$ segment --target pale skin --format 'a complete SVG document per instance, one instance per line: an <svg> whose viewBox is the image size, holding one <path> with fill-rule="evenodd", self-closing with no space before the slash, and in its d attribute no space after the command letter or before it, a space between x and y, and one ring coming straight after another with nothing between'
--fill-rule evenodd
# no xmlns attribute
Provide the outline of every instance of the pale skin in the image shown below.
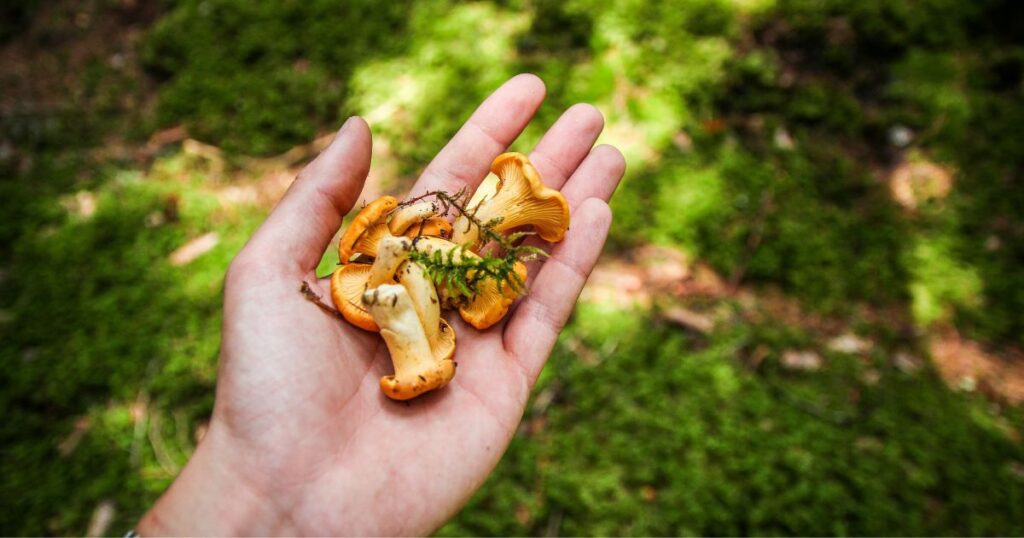
<svg viewBox="0 0 1024 538"><path fill-rule="evenodd" d="M602 249L612 217L607 203L626 167L620 151L608 145L593 146L604 125L600 111L589 105L570 106L529 155L547 185L561 190L571 207L571 225L563 242L553 245L536 243L552 253L550 259L530 265L529 292L499 324L481 332L455 317L447 316L457 333L457 374L449 386L406 403L389 400L379 390L379 378L392 372L388 352L379 336L348 325L313 305L298 290L303 279L328 298L328 280L317 280L314 270L346 215L357 203L370 165L371 133L361 117L348 120L328 148L303 170L277 206L232 263L226 275L222 347L215 406L209 430L183 472L138 524L140 535L423 535L435 530L460 509L495 467L518 427L531 390ZM533 75L518 75L490 95L425 170L408 195L439 189L453 193L465 187L471 190L485 177L491 161L511 144L529 122L544 98L544 84Z"/></svg>

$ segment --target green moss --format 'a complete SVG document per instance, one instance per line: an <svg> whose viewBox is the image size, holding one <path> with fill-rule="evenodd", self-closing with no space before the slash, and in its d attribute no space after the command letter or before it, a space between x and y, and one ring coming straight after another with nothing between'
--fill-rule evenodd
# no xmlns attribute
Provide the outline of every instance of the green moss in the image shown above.
<svg viewBox="0 0 1024 538"><path fill-rule="evenodd" d="M516 36L527 27L529 19L522 13L481 3L448 7L442 4L420 3L409 15L406 51L394 57L363 63L351 77L350 107L367 118L376 128L375 134L384 142L400 165L400 174L411 174L422 168L444 145L486 96L515 72L509 60L514 53Z"/></svg>
<svg viewBox="0 0 1024 538"><path fill-rule="evenodd" d="M795 534L977 534L1020 531L1024 484L1007 472L1007 466L1021 457L1021 449L997 428L992 428L984 405L947 392L928 375L909 376L884 366L881 382L869 386L860 381L864 365L850 356L827 355L828 366L819 372L797 373L778 368L772 357L755 373L742 368L735 355L748 339L770 343L772 327L753 327L718 335L706 344L626 313L583 308L563 340L577 343L559 348L546 369L552 371L541 392L554 391L554 404L527 412L526 422L544 425L522 430L488 484L440 534L538 535L555 531L568 535ZM981 487L993 488L1002 494L986 498ZM580 340L588 351L583 356L578 349Z"/></svg>
<svg viewBox="0 0 1024 538"><path fill-rule="evenodd" d="M142 59L150 80L135 80L98 60L85 63L74 98L51 115L6 115L0 127L0 333L2 441L0 528L10 534L84 534L96 505L110 499L118 511L111 532L128 528L172 480L212 408L219 340L221 279L228 263L263 216L258 209L223 210L213 191L224 178L172 147L145 163L97 157L95 149L108 136L143 140L159 127L185 124L192 136L224 148L229 163L245 155L275 153L335 127L350 113L364 114L375 129L375 170L387 170L385 189L401 192L491 90L516 71L535 71L547 80L548 100L515 148L526 152L567 105L595 102L607 119L602 141L620 146L628 160L628 175L612 202L615 218L608 255L651 241L675 246L754 290L767 285L801 301L806 309L831 313L877 343L861 357L830 353L818 334L800 327L733 319L703 337L665 326L645 313L583 304L542 375L524 426L486 486L440 535L638 534L1021 534L1024 517L1020 408L1003 407L948 389L930 370L907 374L890 366L893 354L934 321L996 345L1024 344L1024 231L1021 190L1024 56L1017 5L1008 2L884 1L519 2L255 3L236 0L178 0L143 37ZM895 165L923 158L952 172L950 195L910 211L893 202L886 181ZM219 245L185 267L170 266L166 255L188 240L213 230ZM783 368L781 356L789 349L817 349L825 364L815 372ZM868 322L853 314L866 304L911 320L911 324ZM155 110L121 111L119 103L155 86ZM911 130L910 148L899 148L889 140L894 126ZM79 191L96 203L91 214L73 211ZM31 17L35 3L10 11L18 22ZM326 275L337 261L330 248L317 271ZM88 430L71 446L77 423ZM6 24L0 38L19 38Z"/></svg>
<svg viewBox="0 0 1024 538"><path fill-rule="evenodd" d="M921 324L926 326L939 321L951 321L951 308L966 308L977 307L980 303L981 281L976 270L968 266L963 266L951 252L948 243L941 238L928 237L921 240L909 254L911 258L909 264L913 277L910 287L912 302L911 308L915 318Z"/></svg>
<svg viewBox="0 0 1024 538"><path fill-rule="evenodd" d="M12 203L29 207L11 249L13 261L0 288L0 305L8 316L0 326L0 356L9 367L0 377L0 406L6 418L0 436L7 447L0 470L5 477L0 494L10 501L1 527L19 534L83 534L95 507L104 499L116 502L116 528L130 528L141 512L169 482L193 448L192 431L211 410L219 342L220 290L225 266L253 229L259 215L243 211L209 226L217 205L199 189L202 179L160 183L132 171L100 170L94 189L80 191L94 209L79 213L62 207L73 207L74 196L48 190L40 180L72 173L69 165L42 155L35 171L19 179L21 185L39 184L39 189L22 188L11 191ZM219 233L220 244L185 268L169 265L167 255L190 239L208 231ZM163 437L162 448L176 465L171 467L154 452L152 436ZM73 448L60 449L83 423L87 429ZM150 436L142 420L166 430ZM153 174L158 174L165 162L157 161ZM63 498L62 508L55 510L55 498Z"/></svg>
<svg viewBox="0 0 1024 538"><path fill-rule="evenodd" d="M144 61L153 74L165 80L158 104L158 123L166 125L184 122L194 136L232 150L252 154L272 153L309 140L319 130L335 128L351 110L344 106L349 76L357 62L398 50L405 42L392 37L402 34L409 2L391 2L382 7L373 2L290 2L266 4L235 0L178 2L148 35Z"/></svg>

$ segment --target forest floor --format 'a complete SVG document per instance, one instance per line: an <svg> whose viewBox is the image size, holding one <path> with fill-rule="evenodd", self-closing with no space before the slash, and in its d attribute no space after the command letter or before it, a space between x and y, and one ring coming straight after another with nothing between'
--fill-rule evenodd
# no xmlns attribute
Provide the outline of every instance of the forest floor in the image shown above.
<svg viewBox="0 0 1024 538"><path fill-rule="evenodd" d="M629 8L594 2L398 2L383 11L362 3L255 4L241 0L28 2L5 12L0 38L0 328L2 439L0 531L6 534L101 535L127 530L174 478L205 432L216 380L223 270L304 164L320 150L345 115L361 113L375 131L374 164L363 199L401 193L484 95L512 73L532 70L548 82L549 101L513 149L527 150L567 105L593 101L608 118L602 141L622 147L630 170L614 201L611 241L539 382L513 445L486 485L439 535L918 534L1024 534L1024 316L1024 222L1021 196L1024 47L1011 23L1020 9L1005 1L962 4L932 0L901 8L882 1L826 6L763 2L639 2ZM337 261L326 253L322 274Z"/></svg>

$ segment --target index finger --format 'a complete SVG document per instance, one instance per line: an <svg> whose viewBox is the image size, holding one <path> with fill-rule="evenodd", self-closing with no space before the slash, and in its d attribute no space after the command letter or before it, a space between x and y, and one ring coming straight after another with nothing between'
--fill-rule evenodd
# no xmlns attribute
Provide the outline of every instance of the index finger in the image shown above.
<svg viewBox="0 0 1024 538"><path fill-rule="evenodd" d="M487 174L494 158L505 151L531 120L542 102L546 92L544 84L537 76L530 74L520 74L507 81L485 100L427 167L409 193L411 198L429 191L440 190L453 194L463 188L467 188L471 193Z"/></svg>

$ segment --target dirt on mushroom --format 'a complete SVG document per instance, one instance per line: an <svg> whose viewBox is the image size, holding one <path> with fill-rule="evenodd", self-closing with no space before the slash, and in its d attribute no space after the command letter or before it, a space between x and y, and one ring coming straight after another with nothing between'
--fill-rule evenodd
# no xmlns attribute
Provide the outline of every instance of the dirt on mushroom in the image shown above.
<svg viewBox="0 0 1024 538"><path fill-rule="evenodd" d="M502 319L515 299L526 290L527 269L523 262L545 253L537 248L517 244L526 232L501 233L530 225L542 239L560 242L569 223L568 205L560 192L545 187L539 175L524 155L508 152L496 158L491 168L497 180L484 181L480 189L471 196L434 192L400 204L390 195L378 199L362 208L339 240L339 264L331 279L331 298L346 321L362 329L380 333L389 350L396 373L381 379L381 389L389 398L404 400L445 386L454 374L455 330L439 315L442 306L458 310L461 317L475 329L484 330ZM447 218L457 218L465 233L455 231Z"/></svg>

